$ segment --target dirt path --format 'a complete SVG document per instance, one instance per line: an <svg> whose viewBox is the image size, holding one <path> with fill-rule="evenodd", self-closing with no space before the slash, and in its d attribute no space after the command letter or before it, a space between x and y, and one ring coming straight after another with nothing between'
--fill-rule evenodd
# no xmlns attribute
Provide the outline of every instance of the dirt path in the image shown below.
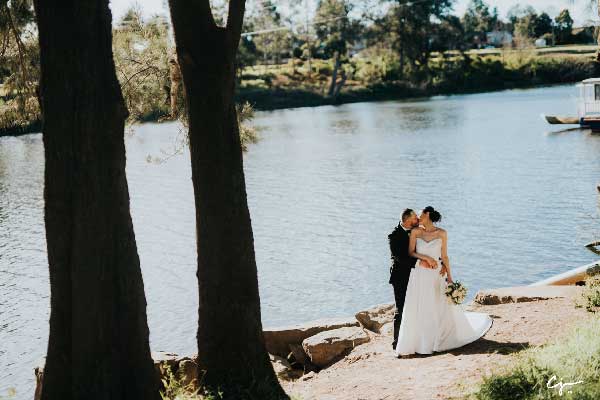
<svg viewBox="0 0 600 400"><path fill-rule="evenodd" d="M488 306L469 306L469 310L489 313L494 319L493 326L483 338L462 348L443 353L406 359L397 359L392 352L391 337L386 335L375 335L369 343L356 348L344 359L306 381L282 382L288 393L303 400L356 400L447 399L460 397L472 391L483 375L490 373L494 368L510 360L513 353L525 348L543 344L561 335L586 314L585 310L575 308L573 298L558 298L549 300Z"/></svg>

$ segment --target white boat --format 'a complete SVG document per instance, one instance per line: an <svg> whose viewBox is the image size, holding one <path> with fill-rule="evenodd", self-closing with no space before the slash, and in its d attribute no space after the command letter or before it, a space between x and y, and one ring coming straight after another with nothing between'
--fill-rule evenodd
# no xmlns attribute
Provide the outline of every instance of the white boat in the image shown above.
<svg viewBox="0 0 600 400"><path fill-rule="evenodd" d="M585 281L588 277L596 275L600 273L600 261L585 265L565 272L537 282L528 286L565 285L573 285Z"/></svg>
<svg viewBox="0 0 600 400"><path fill-rule="evenodd" d="M591 78L583 81L577 85L578 91L578 117L560 116L553 116L543 115L547 122L551 124L577 124L584 128L590 128L595 132L600 132L600 78Z"/></svg>
<svg viewBox="0 0 600 400"><path fill-rule="evenodd" d="M583 127L588 127L597 132L600 131L600 78L592 78L583 81L577 86L579 90L578 109L578 116L580 119L580 125Z"/></svg>

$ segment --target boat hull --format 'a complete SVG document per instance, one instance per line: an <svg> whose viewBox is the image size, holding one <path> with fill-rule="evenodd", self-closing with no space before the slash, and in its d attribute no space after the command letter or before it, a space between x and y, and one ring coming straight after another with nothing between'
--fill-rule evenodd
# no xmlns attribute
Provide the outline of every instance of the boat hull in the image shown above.
<svg viewBox="0 0 600 400"><path fill-rule="evenodd" d="M544 117L549 124L573 124L575 125L580 124L580 119L576 117L558 116L554 116L544 115Z"/></svg>
<svg viewBox="0 0 600 400"><path fill-rule="evenodd" d="M581 127L590 129L594 132L600 132L600 118L590 118L582 117L579 122Z"/></svg>

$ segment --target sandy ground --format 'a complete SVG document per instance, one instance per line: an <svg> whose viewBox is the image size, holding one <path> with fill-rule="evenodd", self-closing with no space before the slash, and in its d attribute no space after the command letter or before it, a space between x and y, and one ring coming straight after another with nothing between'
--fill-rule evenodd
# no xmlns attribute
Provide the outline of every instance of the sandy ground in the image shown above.
<svg viewBox="0 0 600 400"><path fill-rule="evenodd" d="M490 314L494 320L493 326L484 337L464 347L447 352L404 359L396 358L392 350L390 335L374 335L370 342L354 349L347 357L309 379L282 383L288 393L298 399L339 400L449 399L462 397L472 392L482 377L512 359L515 353L530 346L537 346L560 337L578 320L586 316L586 310L574 307L573 298L559 298L523 303L513 303L490 306L472 305L466 309Z"/></svg>

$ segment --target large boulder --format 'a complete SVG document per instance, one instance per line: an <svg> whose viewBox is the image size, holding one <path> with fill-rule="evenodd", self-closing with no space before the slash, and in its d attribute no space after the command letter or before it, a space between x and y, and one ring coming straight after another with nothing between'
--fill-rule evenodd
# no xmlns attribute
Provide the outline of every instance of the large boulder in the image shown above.
<svg viewBox="0 0 600 400"><path fill-rule="evenodd" d="M302 343L302 347L311 360L312 363L321 368L325 367L348 353L356 346L366 343L370 340L368 335L361 327L344 327L342 328L325 331L305 339Z"/></svg>
<svg viewBox="0 0 600 400"><path fill-rule="evenodd" d="M293 326L288 327L268 329L264 331L264 337L267 350L269 353L283 357L287 357L290 352L290 345L294 344L301 345L304 340L321 332L346 327L359 327L358 321L353 318L337 318L335 319L324 319Z"/></svg>
<svg viewBox="0 0 600 400"><path fill-rule="evenodd" d="M376 333L382 333L381 328L386 324L393 321L395 310L395 304L382 304L360 312L356 313L355 317L364 328Z"/></svg>
<svg viewBox="0 0 600 400"><path fill-rule="evenodd" d="M524 286L520 287L509 287L493 289L486 289L478 291L473 302L484 305L495 305L499 304L527 302L551 299L552 298L573 298L581 292L581 288L577 286Z"/></svg>

